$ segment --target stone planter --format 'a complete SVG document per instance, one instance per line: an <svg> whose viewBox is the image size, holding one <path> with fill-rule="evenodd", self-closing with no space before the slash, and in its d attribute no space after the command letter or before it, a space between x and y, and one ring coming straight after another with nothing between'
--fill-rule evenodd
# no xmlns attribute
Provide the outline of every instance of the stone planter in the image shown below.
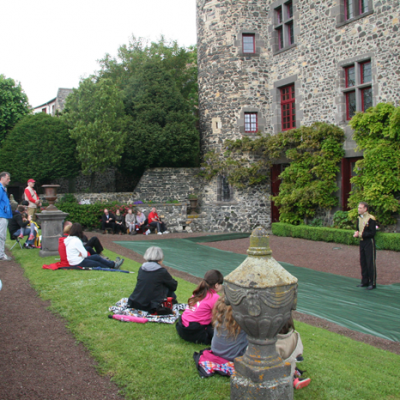
<svg viewBox="0 0 400 400"><path fill-rule="evenodd" d="M53 184L49 184L47 185L42 185L42 188L44 188L45 195L44 197L49 204L49 206L44 210L49 211L59 211L57 207L54 206L54 204L57 199L57 189L61 186L59 185Z"/></svg>

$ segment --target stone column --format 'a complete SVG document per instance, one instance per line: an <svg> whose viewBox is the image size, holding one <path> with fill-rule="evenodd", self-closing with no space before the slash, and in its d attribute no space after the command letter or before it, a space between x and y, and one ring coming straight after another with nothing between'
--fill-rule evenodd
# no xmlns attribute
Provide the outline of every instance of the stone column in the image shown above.
<svg viewBox="0 0 400 400"><path fill-rule="evenodd" d="M39 255L43 257L58 255L58 239L63 235L63 222L68 214L56 209L58 208L53 205L57 198L57 190L60 185L55 185L42 185L45 191L45 199L49 202L49 206L39 214L37 214L41 224L42 237L41 244L41 248Z"/></svg>
<svg viewBox="0 0 400 400"><path fill-rule="evenodd" d="M62 237L63 231L63 223L68 214L63 212L59 210L55 211L47 211L45 210L37 215L41 224L42 237L41 244L41 249L39 253L40 257L45 257L49 256L58 255L58 239Z"/></svg>
<svg viewBox="0 0 400 400"><path fill-rule="evenodd" d="M239 267L224 278L224 285L227 303L232 305L233 316L248 336L249 345L244 355L235 359L235 373L231 378L231 400L282 400L293 399L293 381L290 364L282 361L275 348L276 336L290 317L292 309L296 309L297 299L297 279L289 273L272 257L267 232L262 228L256 228L251 235L247 258Z"/></svg>

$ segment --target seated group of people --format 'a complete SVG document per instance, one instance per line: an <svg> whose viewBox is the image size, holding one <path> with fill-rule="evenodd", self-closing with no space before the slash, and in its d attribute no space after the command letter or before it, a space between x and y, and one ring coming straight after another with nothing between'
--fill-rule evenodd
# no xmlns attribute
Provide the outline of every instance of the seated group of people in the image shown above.
<svg viewBox="0 0 400 400"><path fill-rule="evenodd" d="M95 236L89 239L84 234L81 224L68 222L64 222L64 234L59 246L60 257L62 258L62 254L65 246L66 256L69 266L70 267L76 269L102 267L100 268L119 269L125 260L118 257L113 262L103 255L103 247L99 239Z"/></svg>
<svg viewBox="0 0 400 400"><path fill-rule="evenodd" d="M224 294L219 295L223 287L223 276L219 270L209 270L188 300L188 306L180 317L176 324L177 333L183 339L190 342L211 345L211 350L214 355L222 358L228 362L244 354L248 345L247 335L233 318L231 306L225 304ZM173 297L173 303L177 302L175 293L178 283L162 265L164 256L161 248L153 246L148 249L144 256L145 262L139 269L136 286L128 301L128 307L155 313L163 309L163 303L167 297ZM310 384L310 378L300 378L303 372L296 367L297 357L302 357L303 349L299 333L295 330L292 317L278 335L277 350L282 358L291 364L291 371L293 378L293 385L297 390Z"/></svg>
<svg viewBox="0 0 400 400"><path fill-rule="evenodd" d="M12 219L10 219L8 227L12 237L22 239L26 236L28 236L28 238L24 244L25 249L30 249L35 248L35 240L38 233L38 228L36 224L33 220L33 216L28 214L26 210L27 206L22 204L18 205L16 210L12 211Z"/></svg>
<svg viewBox="0 0 400 400"><path fill-rule="evenodd" d="M150 227L157 229L157 234L168 234L165 223L160 218L158 215L155 207L153 207L147 218L141 210L137 210L136 215L134 215L132 209L128 209L127 215L123 216L118 209L115 214L111 213L108 209L104 209L104 213L102 217L101 229L105 235L107 229L111 229L112 234L118 234L122 235L124 233L129 232L129 234L134 235L138 233L142 233L147 235L150 234Z"/></svg>

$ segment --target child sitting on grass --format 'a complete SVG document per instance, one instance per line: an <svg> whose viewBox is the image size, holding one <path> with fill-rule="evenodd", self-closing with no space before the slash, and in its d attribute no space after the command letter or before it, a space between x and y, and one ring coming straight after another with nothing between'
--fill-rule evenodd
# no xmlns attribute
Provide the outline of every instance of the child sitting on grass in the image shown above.
<svg viewBox="0 0 400 400"><path fill-rule="evenodd" d="M194 291L192 296L188 301L188 306L179 319L176 325L177 332L181 338L189 342L198 343L209 345L213 336L213 328L211 324L212 318L212 310L220 295L216 293L222 289L223 280L223 276L218 270L211 270L206 272L204 278Z"/></svg>
<svg viewBox="0 0 400 400"><path fill-rule="evenodd" d="M277 336L276 349L279 355L280 355L284 362L289 362L291 365L291 374L294 380L293 385L295 389L300 389L308 386L310 382L310 378L300 378L304 371L302 371L296 367L296 363L299 359L303 360L302 356L303 352L303 345L299 333L295 329L292 315L283 327Z"/></svg>

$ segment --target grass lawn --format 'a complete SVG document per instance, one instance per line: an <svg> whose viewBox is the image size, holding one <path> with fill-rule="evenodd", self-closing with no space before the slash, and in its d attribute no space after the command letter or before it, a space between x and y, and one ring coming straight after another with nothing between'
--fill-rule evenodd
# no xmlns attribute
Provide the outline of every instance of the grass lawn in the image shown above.
<svg viewBox="0 0 400 400"><path fill-rule="evenodd" d="M64 318L69 329L78 341L83 343L98 362L99 373L110 375L121 389L121 393L126 399L217 400L230 398L229 378L217 376L206 379L199 378L192 356L194 351L198 351L206 346L187 343L179 338L173 325L150 323L144 324L126 323L108 319L108 308L123 297L129 297L135 285L137 274L94 271L54 271L42 269L42 265L56 262L54 257L40 258L37 250L25 251L15 247L12 254L23 268L27 277L42 299L51 301L50 310ZM400 356L384 351L337 334L297 322L296 327L301 335L305 350L304 354L305 360L299 368L306 369L312 381L308 387L295 392L295 399L341 399L345 400L354 399L399 399ZM179 301L186 302L195 285L178 278L177 296ZM127 259L121 268L137 272L140 264ZM106 250L105 254L113 260L118 255Z"/></svg>

